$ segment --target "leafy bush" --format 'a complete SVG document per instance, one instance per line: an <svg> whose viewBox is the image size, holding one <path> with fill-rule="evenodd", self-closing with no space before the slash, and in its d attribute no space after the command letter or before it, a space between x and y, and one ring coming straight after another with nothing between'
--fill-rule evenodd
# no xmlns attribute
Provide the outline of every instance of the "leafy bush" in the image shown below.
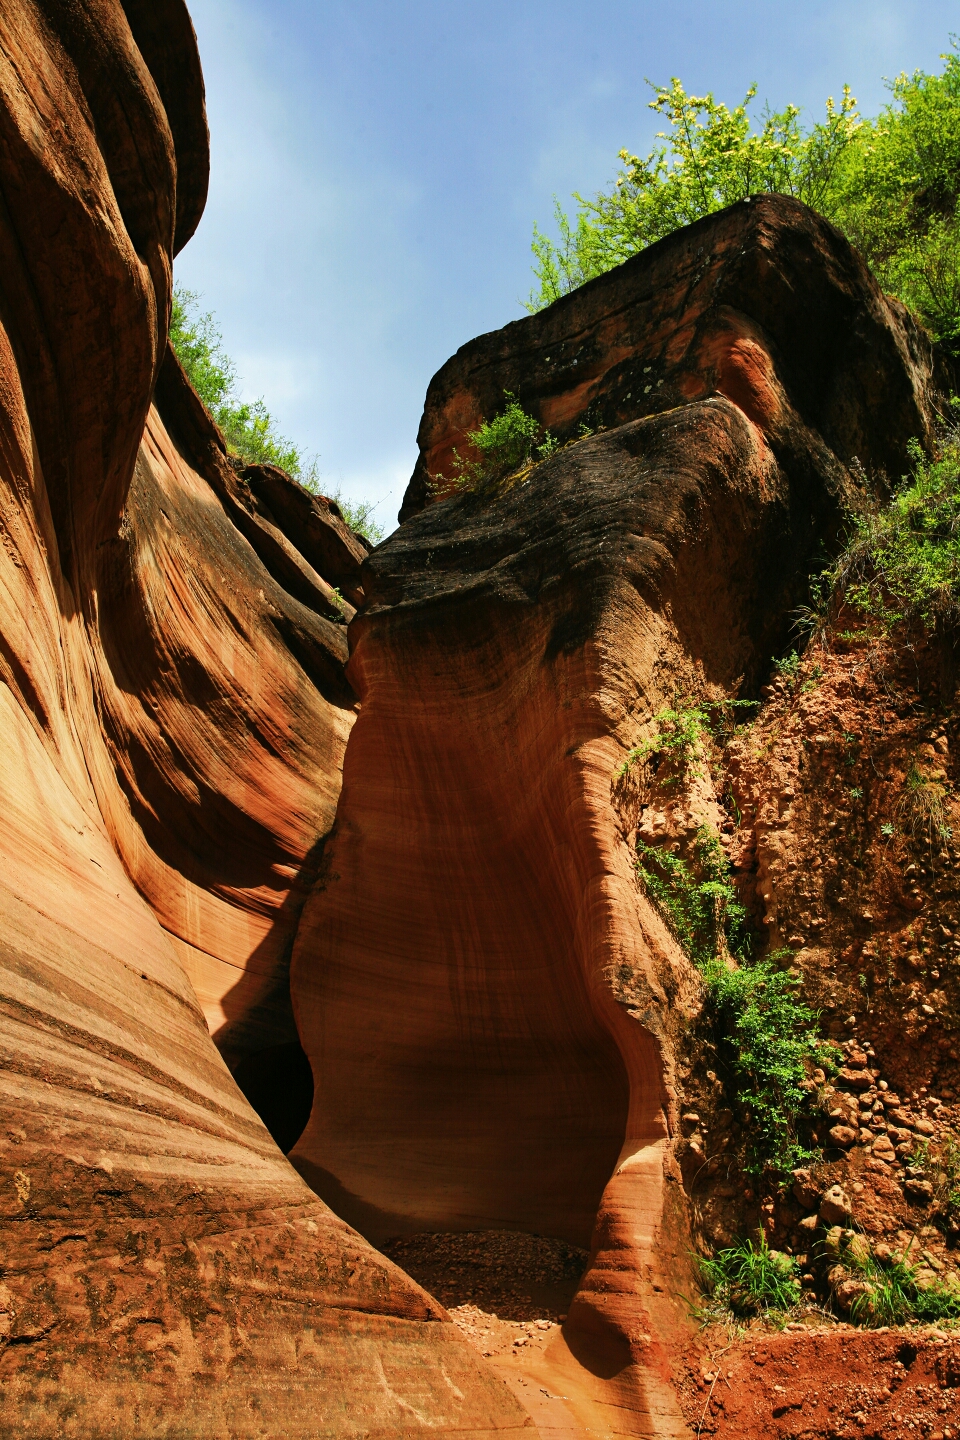
<svg viewBox="0 0 960 1440"><path fill-rule="evenodd" d="M798 1118L809 1103L808 1068L833 1065L836 1050L817 1035L817 1014L798 997L799 977L778 968L782 954L752 960L747 911L737 900L726 857L716 834L703 824L697 830L692 867L676 853L638 841L636 867L651 899L663 915L685 953L700 970L718 1047L748 1128L746 1167L749 1173L768 1171L783 1177L815 1155L798 1141Z"/></svg>
<svg viewBox="0 0 960 1440"><path fill-rule="evenodd" d="M809 1104L808 1066L830 1067L835 1062L836 1049L817 1034L817 1014L799 996L800 977L778 967L779 956L771 955L733 969L717 957L704 966L703 975L720 1042L720 1050L733 1077L735 1090L747 1125L747 1170L755 1174L767 1169L780 1177L815 1158L815 1153L800 1143L797 1132L798 1117Z"/></svg>
<svg viewBox="0 0 960 1440"><path fill-rule="evenodd" d="M797 1263L791 1256L769 1249L764 1234L760 1231L757 1245L748 1239L736 1241L733 1246L720 1251L710 1259L698 1259L698 1266L705 1289L718 1304L742 1317L789 1310L799 1302L801 1294Z"/></svg>
<svg viewBox="0 0 960 1440"><path fill-rule="evenodd" d="M262 398L252 402L241 401L236 394L238 382L235 366L223 349L222 337L212 312L200 312L198 294L179 285L174 290L169 339L192 385L222 431L230 452L249 464L275 464L316 494L320 493L317 459L308 462L301 448L281 435ZM375 543L384 537L382 529L372 518L372 506L352 503L344 499L338 491L331 497L339 506L348 525Z"/></svg>
<svg viewBox="0 0 960 1440"><path fill-rule="evenodd" d="M475 458L464 458L454 449L454 473L449 478L441 475L430 477L435 492L451 488L469 490L476 489L489 482L494 482L548 457L557 447L557 439L523 408L512 392L504 391L505 409L491 420L483 420L479 427L467 433L467 439Z"/></svg>
<svg viewBox="0 0 960 1440"><path fill-rule="evenodd" d="M817 209L839 226L862 252L886 290L901 297L948 347L960 351L960 59L954 42L941 75L901 75L889 85L893 99L875 119L863 120L846 86L839 106L827 100L825 119L805 130L795 105L777 113L765 109L756 128L749 114L756 86L733 111L707 96L688 96L678 78L654 90L650 108L667 119L670 127L645 159L621 150L622 167L611 190L588 200L576 193L577 211L573 221L555 204L559 245L534 228L533 247L538 285L526 308L535 311L686 224L755 193L774 192L792 195Z"/></svg>
<svg viewBox="0 0 960 1440"><path fill-rule="evenodd" d="M668 144L656 146L644 160L621 149L622 168L611 192L589 200L576 193L579 210L573 225L556 202L555 217L562 242L558 248L535 228L533 246L540 290L532 293L528 307L533 312L683 226L761 190L789 193L821 209L833 184L841 158L860 122L846 86L839 110L828 100L825 120L806 134L799 125L799 108L790 105L781 113L764 112L761 131L753 132L748 111L757 89L752 85L742 103L732 111L709 95L688 96L677 77L668 87L655 87L650 108L667 118L672 129L656 136Z"/></svg>

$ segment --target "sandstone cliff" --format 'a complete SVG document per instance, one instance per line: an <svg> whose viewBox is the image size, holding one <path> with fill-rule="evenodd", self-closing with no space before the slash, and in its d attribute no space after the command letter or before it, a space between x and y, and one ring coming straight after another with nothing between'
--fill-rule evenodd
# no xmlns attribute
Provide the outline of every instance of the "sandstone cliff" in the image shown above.
<svg viewBox="0 0 960 1440"><path fill-rule="evenodd" d="M839 1257L854 1228L882 1253L920 1245L931 1276L951 1275L958 1229L916 1147L947 1148L960 1129L957 851L951 840L955 654L918 633L885 648L848 614L768 683L817 556L869 484L900 473L911 437L930 445L945 362L829 224L782 196L749 201L690 227L540 313L466 345L431 382L400 530L371 554L334 507L273 469L231 458L167 344L172 258L196 229L206 194L208 151L200 59L183 0L17 0L0 14L0 793L3 805L0 968L0 1434L30 1437L499 1435L831 1435L873 1410L883 1440L921 1413L954 1419L960 1364L945 1336L866 1338L840 1326L860 1282ZM825 1158L783 1190L743 1169L744 1130L704 1018L702 981L636 871L637 842L684 850L705 820L717 831L758 935L783 948L844 1056L809 1122ZM756 1228L803 1259L807 1298L836 1311L812 1336L755 1334L740 1348L691 1332L677 1295L694 1293L689 1255ZM621 764L677 695L758 700L756 721L678 783ZM470 490L451 486L454 452L509 392L560 441L548 459ZM902 825L904 784L915 769L943 792L935 845ZM809 1242L835 1216L836 1265ZM538 1284L553 1317L535 1319Z"/></svg>
<svg viewBox="0 0 960 1440"><path fill-rule="evenodd" d="M334 511L268 468L237 472L166 347L172 257L197 226L207 186L207 142L202 79L191 25L182 1L94 0L78 5L22 0L0 13L0 534L0 766L2 879L0 1433L21 1436L395 1435L410 1429L484 1436L523 1428L524 1415L428 1296L329 1212L295 1174L237 1088L209 1033L232 1061L296 1045L285 984L289 947L322 837L332 820L355 699L343 672L346 618L332 587L357 601L360 545Z"/></svg>
<svg viewBox="0 0 960 1440"><path fill-rule="evenodd" d="M591 1246L590 1262L553 1355L566 1379L606 1377L600 1412L619 1434L686 1434L664 1346L678 1326L670 1295L690 1286L685 1178L674 1152L680 1129L682 1030L697 1013L697 978L635 875L634 845L649 799L615 780L624 755L676 695L755 696L787 634L817 547L833 533L866 468L903 466L907 439L931 433L934 356L904 309L883 297L861 261L833 228L793 201L767 196L699 222L535 316L466 345L431 383L420 433L421 457L404 504L405 524L362 565L365 605L351 624L348 676L362 703L346 755L337 822L297 934L292 975L295 1014L317 1085L311 1121L292 1154L298 1167L339 1212L378 1240L397 1231L525 1229ZM433 499L466 432L500 407L506 391L568 444L517 478ZM725 820L708 776L677 806L687 827Z"/></svg>

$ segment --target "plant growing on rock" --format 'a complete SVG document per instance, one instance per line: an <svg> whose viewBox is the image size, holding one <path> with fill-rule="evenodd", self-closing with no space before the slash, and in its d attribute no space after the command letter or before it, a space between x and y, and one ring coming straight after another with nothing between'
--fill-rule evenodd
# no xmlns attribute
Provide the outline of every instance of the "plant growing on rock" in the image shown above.
<svg viewBox="0 0 960 1440"><path fill-rule="evenodd" d="M672 851L638 842L636 866L648 894L669 924L680 946L700 971L718 1048L748 1128L746 1167L749 1173L769 1172L782 1178L815 1156L798 1139L798 1119L811 1103L808 1074L815 1066L832 1067L836 1050L817 1035L817 1014L798 996L799 977L779 967L785 952L752 960L746 909L738 902L727 862L717 835L704 825L698 828L692 866Z"/></svg>
<svg viewBox="0 0 960 1440"><path fill-rule="evenodd" d="M435 493L450 489L475 490L513 474L525 471L554 452L558 443L555 437L525 410L512 392L504 390L505 408L491 420L485 420L466 437L475 458L463 458L455 448L453 476L432 476L432 487Z"/></svg>
<svg viewBox="0 0 960 1440"><path fill-rule="evenodd" d="M918 1144L911 1161L910 1174L926 1181L930 1196L929 1218L949 1235L956 1236L960 1230L960 1143L952 1139L935 1148L928 1141Z"/></svg>
<svg viewBox="0 0 960 1440"><path fill-rule="evenodd" d="M824 575L832 595L858 609L888 635L898 625L918 622L931 633L954 631L960 621L960 431L954 418L942 425L933 458L926 456L916 440L909 445L913 472L904 476L888 502L852 517L851 532L843 553Z"/></svg>
<svg viewBox="0 0 960 1440"><path fill-rule="evenodd" d="M783 1180L793 1170L816 1158L816 1152L800 1143L797 1121L810 1104L808 1070L833 1066L835 1049L817 1033L818 1015L799 996L800 977L778 968L777 957L764 957L734 969L717 958L709 962L703 973L723 1057L733 1078L733 1085L748 1128L746 1167L749 1173L771 1172Z"/></svg>
<svg viewBox="0 0 960 1440"><path fill-rule="evenodd" d="M906 774L902 792L897 803L895 814L905 830L916 839L922 840L932 847L935 840L942 842L950 839L952 835L946 803L946 791L943 785L927 776L913 756Z"/></svg>
<svg viewBox="0 0 960 1440"><path fill-rule="evenodd" d="M625 776L633 767L649 761L667 759L673 772L663 780L667 784L677 784L699 773L694 767L706 757L708 739L727 735L732 727L734 714L739 709L755 707L755 701L724 699L717 701L687 701L677 698L672 706L663 708L654 718L656 733L628 751L618 773Z"/></svg>
<svg viewBox="0 0 960 1440"><path fill-rule="evenodd" d="M918 1270L905 1258L891 1258L884 1264L879 1263L866 1247L849 1246L842 1256L845 1266L862 1281L863 1287L850 1304L850 1319L857 1324L870 1327L902 1325L913 1319L928 1322L960 1318L960 1291L941 1282L922 1283Z"/></svg>
<svg viewBox="0 0 960 1440"><path fill-rule="evenodd" d="M729 866L716 834L705 824L698 827L694 847L693 868L674 852L638 841L636 867L647 891L665 918L685 953L703 971L718 955L745 955L749 948L746 910L739 902L729 874Z"/></svg>

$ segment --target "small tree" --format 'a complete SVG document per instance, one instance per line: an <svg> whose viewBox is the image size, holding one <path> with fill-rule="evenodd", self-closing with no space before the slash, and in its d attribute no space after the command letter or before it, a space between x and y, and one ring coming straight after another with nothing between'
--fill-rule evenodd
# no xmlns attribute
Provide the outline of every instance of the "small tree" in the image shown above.
<svg viewBox="0 0 960 1440"><path fill-rule="evenodd" d="M708 95L688 96L679 79L655 89L650 107L670 122L645 160L622 149L622 167L611 190L588 200L576 193L577 210L573 220L555 203L558 243L534 228L533 246L537 284L526 308L535 311L677 229L754 193L784 193L802 200L836 223L862 252L883 286L913 308L935 337L960 354L960 56L954 39L941 75L903 74L888 84L893 98L877 118L863 120L847 87L838 106L828 98L824 120L805 130L796 105L775 113L766 108L756 126L749 114L755 85L732 111Z"/></svg>

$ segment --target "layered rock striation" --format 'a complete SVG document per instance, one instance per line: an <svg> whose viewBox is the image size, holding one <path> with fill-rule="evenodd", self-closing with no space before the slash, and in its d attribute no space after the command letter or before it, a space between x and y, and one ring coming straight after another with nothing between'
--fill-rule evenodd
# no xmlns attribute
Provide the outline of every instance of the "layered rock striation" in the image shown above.
<svg viewBox="0 0 960 1440"><path fill-rule="evenodd" d="M903 308L885 298L842 236L798 202L764 196L697 223L533 317L466 345L431 382L420 432L421 456L401 512L406 523L362 565L365 606L351 623L348 677L362 703L345 759L337 821L297 934L292 974L295 1015L317 1084L313 1113L292 1157L317 1191L371 1237L425 1230L525 1229L592 1246L590 1263L564 1331L572 1360L603 1380L616 1434L686 1434L660 1342L677 1323L666 1296L684 1283L684 1204L672 1142L679 1123L673 1043L677 1026L697 1008L692 971L638 882L633 862L640 799L617 771L659 710L680 694L714 698L757 694L820 545L870 469L900 466L910 436L930 437L935 358ZM445 478L470 429L502 409L507 391L565 443L552 456L513 477L459 491ZM694 824L720 818L708 777L691 800Z"/></svg>
<svg viewBox="0 0 960 1440"><path fill-rule="evenodd" d="M0 844L0 1433L22 1436L396 1435L410 1430L485 1436L524 1429L525 1417L429 1296L325 1208L287 1163L227 1070L297 1046L285 984L289 949L323 836L332 821L356 696L344 675L345 637L364 549L335 511L269 468L237 469L167 348L172 258L197 226L207 186L207 139L202 80L192 27L182 2L18 0L0 14L0 788L4 821Z"/></svg>

